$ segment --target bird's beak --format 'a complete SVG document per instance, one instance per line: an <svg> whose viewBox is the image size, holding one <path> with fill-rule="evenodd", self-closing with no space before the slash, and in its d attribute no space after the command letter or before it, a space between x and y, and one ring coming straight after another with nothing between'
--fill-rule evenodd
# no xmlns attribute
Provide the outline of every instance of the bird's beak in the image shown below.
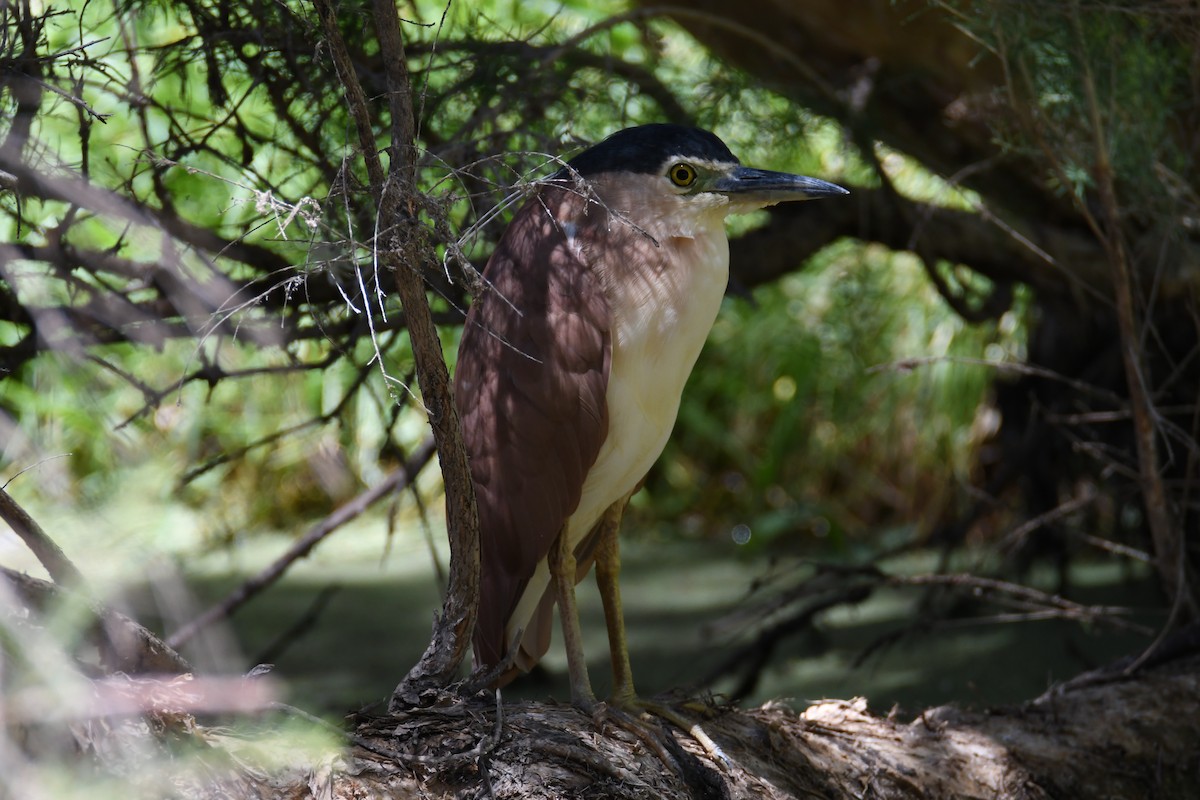
<svg viewBox="0 0 1200 800"><path fill-rule="evenodd" d="M728 174L718 179L713 185L711 191L729 195L733 201L770 205L781 202L806 200L849 194L848 190L838 185L814 178L794 174L744 167L736 167Z"/></svg>

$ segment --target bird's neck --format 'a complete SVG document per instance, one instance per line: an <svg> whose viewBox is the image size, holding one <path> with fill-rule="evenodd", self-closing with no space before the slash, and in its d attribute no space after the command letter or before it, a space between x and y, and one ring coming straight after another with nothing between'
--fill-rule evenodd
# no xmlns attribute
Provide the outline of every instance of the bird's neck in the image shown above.
<svg viewBox="0 0 1200 800"><path fill-rule="evenodd" d="M727 281L728 245L725 224L728 202L718 194L700 198L666 194L657 184L659 176L627 174L612 179L603 175L590 182L594 194L584 202L576 204L568 232L569 244L600 276L612 303L621 308L648 306L668 311L687 305L699 284L719 284L722 294Z"/></svg>

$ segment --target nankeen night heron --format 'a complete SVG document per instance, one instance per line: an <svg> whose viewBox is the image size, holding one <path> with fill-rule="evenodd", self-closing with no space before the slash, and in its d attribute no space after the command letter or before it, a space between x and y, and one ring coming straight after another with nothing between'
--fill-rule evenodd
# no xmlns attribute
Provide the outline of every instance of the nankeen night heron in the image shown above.
<svg viewBox="0 0 1200 800"><path fill-rule="evenodd" d="M590 710L595 704L582 647L574 588L595 564L608 632L613 673L612 705L628 709L636 705L618 587L618 529L625 506L661 452L675 422L683 388L716 317L727 284L729 256L725 217L779 203L848 194L844 188L814 178L744 167L717 136L701 129L656 123L619 131L571 159L516 213L484 270L485 290L470 309L459 348L454 398L462 421L479 510L481 541L481 598L473 645L478 666L511 665L499 684L532 667L549 648L554 604L559 606L574 705Z"/></svg>

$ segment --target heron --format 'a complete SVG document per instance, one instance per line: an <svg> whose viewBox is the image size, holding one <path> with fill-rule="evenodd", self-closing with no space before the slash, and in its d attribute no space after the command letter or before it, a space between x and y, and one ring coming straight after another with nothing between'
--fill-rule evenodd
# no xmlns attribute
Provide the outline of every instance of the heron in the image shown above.
<svg viewBox="0 0 1200 800"><path fill-rule="evenodd" d="M480 601L473 642L477 668L500 670L495 683L501 686L532 668L549 649L554 607L558 606L573 704L587 711L596 708L583 647L574 587L594 568L607 627L613 679L609 705L628 710L638 707L620 599L618 531L626 505L660 455L674 425L685 384L718 313L728 282L727 217L783 202L847 195L845 188L812 177L745 167L718 136L700 128L661 123L621 129L570 159L525 202L508 225L482 273L485 288L469 308L458 352L453 389L478 504L480 531Z"/></svg>

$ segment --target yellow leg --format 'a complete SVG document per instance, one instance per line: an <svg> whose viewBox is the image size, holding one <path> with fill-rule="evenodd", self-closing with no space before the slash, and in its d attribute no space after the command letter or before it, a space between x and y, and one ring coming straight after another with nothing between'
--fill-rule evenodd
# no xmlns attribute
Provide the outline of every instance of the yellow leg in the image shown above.
<svg viewBox="0 0 1200 800"><path fill-rule="evenodd" d="M638 698L633 683L619 587L619 529L628 496L608 509L601 521L595 561L596 578L603 604L609 641L613 678L613 691L609 703L623 711L638 714L645 712L659 717L687 732L713 757L728 768L731 762L716 742L712 740L699 724L693 723L668 705ZM624 727L650 743L666 761L665 752L653 733L641 728L631 719Z"/></svg>
<svg viewBox="0 0 1200 800"><path fill-rule="evenodd" d="M591 686L582 644L582 638L575 593L576 559L569 545L565 526L548 555L548 564L559 608L565 648L567 654L572 703L591 714L596 704L596 700Z"/></svg>
<svg viewBox="0 0 1200 800"><path fill-rule="evenodd" d="M602 601L608 635L613 678L611 704L628 710L633 708L639 703L634 687L625 631L619 584L619 530L622 517L628 498L624 498L606 511L601 523L595 561L596 579Z"/></svg>

